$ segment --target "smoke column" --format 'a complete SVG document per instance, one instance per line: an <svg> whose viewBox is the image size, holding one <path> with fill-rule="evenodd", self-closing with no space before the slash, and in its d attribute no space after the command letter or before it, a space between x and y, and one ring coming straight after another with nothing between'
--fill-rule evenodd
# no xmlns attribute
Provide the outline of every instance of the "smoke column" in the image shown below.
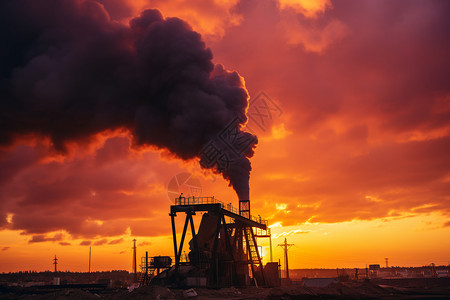
<svg viewBox="0 0 450 300"><path fill-rule="evenodd" d="M9 146L19 137L29 135L50 138L56 150L65 153L68 142L83 142L101 131L125 128L131 133L134 145L151 145L168 150L181 159L199 158L201 162L210 161L211 152L204 151L211 141L229 159L225 168L216 163L202 165L222 174L231 184L240 198L248 199L248 181L251 168L249 159L257 142L256 137L241 130L241 126L246 122L246 109L248 105L248 95L242 78L237 74L212 63L212 53L205 45L198 33L194 32L188 24L177 18L165 18L156 10L146 10L126 25L111 20L101 4L92 0L1 0L0 5L0 34L2 41L0 47L0 146ZM231 141L219 137L230 126L234 130L233 141L248 141L245 147L236 151Z"/></svg>

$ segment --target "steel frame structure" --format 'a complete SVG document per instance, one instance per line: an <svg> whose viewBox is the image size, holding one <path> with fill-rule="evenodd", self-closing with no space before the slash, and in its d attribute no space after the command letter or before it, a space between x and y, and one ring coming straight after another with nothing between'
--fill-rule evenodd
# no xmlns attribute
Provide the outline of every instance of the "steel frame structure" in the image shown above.
<svg viewBox="0 0 450 300"><path fill-rule="evenodd" d="M267 221L259 219L259 221L248 214L247 218L236 213L235 209L229 209L232 205L226 205L209 197L202 199L198 197L192 201L188 201L181 197L176 199L176 205L171 206L170 214L172 227L173 242L175 257L175 273L177 273L180 266L183 247L185 240L188 227L190 227L192 238L193 249L197 256L191 257L190 265L199 265L203 258L199 257L199 248L197 236L198 232L195 228L193 216L198 212L206 212L217 216L217 224L214 236L211 257L209 261L209 286L219 286L219 266L217 254L219 239L224 239L226 250L231 255L232 261L232 276L234 281L237 278L236 269L245 270L250 265L254 281L256 285L265 285L264 272L260 255L257 249L257 240L253 228L261 230L267 230ZM185 219L181 239L179 245L177 242L177 233L175 223L175 218L178 213L185 213ZM238 257L240 253L244 253L246 258ZM227 223L225 216L231 221Z"/></svg>

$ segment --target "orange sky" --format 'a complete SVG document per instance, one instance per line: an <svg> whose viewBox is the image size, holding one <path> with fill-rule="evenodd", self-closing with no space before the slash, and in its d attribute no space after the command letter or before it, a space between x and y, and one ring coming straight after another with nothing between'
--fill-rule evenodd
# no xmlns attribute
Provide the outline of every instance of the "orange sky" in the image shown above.
<svg viewBox="0 0 450 300"><path fill-rule="evenodd" d="M273 232L273 258L283 260L282 249L276 246L286 238L295 245L289 252L291 268L332 267L361 267L374 263L384 264L385 256L394 266L446 265L450 260L450 65L449 4L445 1L401 1L215 0L126 1L118 0L102 0L112 19L125 23L145 8L158 8L165 17L181 17L200 33L213 54L213 61L238 72L243 77L251 99L257 106L261 90L267 94L273 113L271 120L256 118L255 107L250 105L248 129L256 134L259 140L252 162L250 189L252 213L269 219ZM49 139L28 135L18 137L11 146L0 148L0 272L52 269L52 257L57 254L61 270L86 271L90 244L93 252L93 270L131 269L133 237L137 239L138 255L173 255L170 231L168 184L176 174L187 172L197 177L202 188L201 194L237 204L237 195L224 179L201 169L197 160L181 161L167 151L150 148L133 149L128 131L115 129L67 146L69 151L63 155L52 148ZM262 241L265 262L269 259L268 241Z"/></svg>

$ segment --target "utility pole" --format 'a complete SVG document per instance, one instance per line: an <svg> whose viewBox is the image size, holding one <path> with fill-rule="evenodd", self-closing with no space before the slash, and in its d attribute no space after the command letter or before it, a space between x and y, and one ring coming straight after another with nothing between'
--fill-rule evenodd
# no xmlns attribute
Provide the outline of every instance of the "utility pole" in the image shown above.
<svg viewBox="0 0 450 300"><path fill-rule="evenodd" d="M90 283L91 275L91 247L90 245L89 252L89 266L88 279L88 283Z"/></svg>
<svg viewBox="0 0 450 300"><path fill-rule="evenodd" d="M277 245L284 249L285 267L285 274L287 279L289 279L289 275L288 258L288 249L292 246L294 246L294 244L289 244L288 245L287 240L286 237L284 243Z"/></svg>
<svg viewBox="0 0 450 300"><path fill-rule="evenodd" d="M91 272L91 247L90 245L89 254L89 275Z"/></svg>
<svg viewBox="0 0 450 300"><path fill-rule="evenodd" d="M57 260L56 254L53 260L54 262L53 263L55 267L54 268L55 275L57 272L57 266L58 262L57 264L58 258Z"/></svg>
<svg viewBox="0 0 450 300"><path fill-rule="evenodd" d="M387 269L388 267L388 258L383 258L385 259L386 267Z"/></svg>
<svg viewBox="0 0 450 300"><path fill-rule="evenodd" d="M137 272L136 255L136 239L133 239L134 244L133 249L133 268L134 278L134 282L138 281L137 280Z"/></svg>

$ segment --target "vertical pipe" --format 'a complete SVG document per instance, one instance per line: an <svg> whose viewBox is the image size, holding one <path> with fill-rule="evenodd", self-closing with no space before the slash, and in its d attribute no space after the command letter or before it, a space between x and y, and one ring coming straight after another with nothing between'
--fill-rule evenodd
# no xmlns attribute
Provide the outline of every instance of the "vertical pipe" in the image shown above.
<svg viewBox="0 0 450 300"><path fill-rule="evenodd" d="M271 232L269 236L270 250L270 262L273 262L272 247L272 245Z"/></svg>
<svg viewBox="0 0 450 300"><path fill-rule="evenodd" d="M148 251L146 251L145 264L145 269L144 284L147 285L148 277Z"/></svg>

